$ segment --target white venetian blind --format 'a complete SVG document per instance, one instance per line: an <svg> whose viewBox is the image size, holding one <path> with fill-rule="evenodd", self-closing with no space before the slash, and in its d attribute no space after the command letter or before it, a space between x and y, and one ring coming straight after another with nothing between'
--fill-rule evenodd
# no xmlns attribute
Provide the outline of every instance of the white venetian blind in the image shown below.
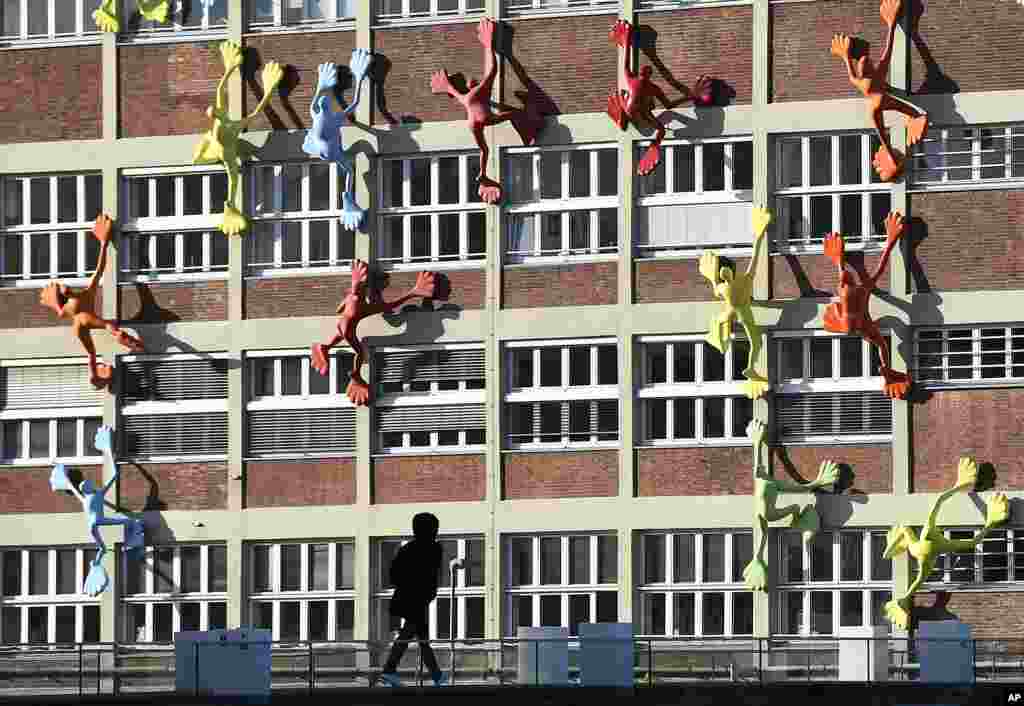
<svg viewBox="0 0 1024 706"><path fill-rule="evenodd" d="M286 409L250 411L248 415L248 455L351 453L355 451L356 442L355 437L356 411L352 406L314 409Z"/></svg>
<svg viewBox="0 0 1024 706"><path fill-rule="evenodd" d="M50 365L0 368L0 409L8 410L61 407L94 407L102 404L104 391L94 389L89 382L89 372L87 364L77 365Z"/></svg>

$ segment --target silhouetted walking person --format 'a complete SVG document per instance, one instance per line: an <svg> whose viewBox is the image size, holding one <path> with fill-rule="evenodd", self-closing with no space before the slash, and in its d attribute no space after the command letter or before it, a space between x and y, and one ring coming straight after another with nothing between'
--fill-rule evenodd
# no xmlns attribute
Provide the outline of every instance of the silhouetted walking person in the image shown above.
<svg viewBox="0 0 1024 706"><path fill-rule="evenodd" d="M437 595L442 548L437 540L439 520L432 513L419 513L413 517L413 529L414 539L400 548L390 566L390 582L395 588L390 607L391 615L405 619L380 676L382 680L392 686L401 686L396 670L410 640L414 637L418 640L424 664L431 672L435 685L440 686L448 680L439 668L433 651L429 644L429 627L427 608Z"/></svg>

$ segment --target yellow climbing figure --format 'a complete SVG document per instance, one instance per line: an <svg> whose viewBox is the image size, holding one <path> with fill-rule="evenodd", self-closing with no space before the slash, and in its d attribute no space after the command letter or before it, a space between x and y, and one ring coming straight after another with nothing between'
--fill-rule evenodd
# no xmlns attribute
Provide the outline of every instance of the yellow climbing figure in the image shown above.
<svg viewBox="0 0 1024 706"><path fill-rule="evenodd" d="M92 15L96 24L102 31L117 33L120 29L118 6L118 0L104 0ZM140 15L146 19L163 24L167 22L169 14L169 0L136 0L137 5Z"/></svg>

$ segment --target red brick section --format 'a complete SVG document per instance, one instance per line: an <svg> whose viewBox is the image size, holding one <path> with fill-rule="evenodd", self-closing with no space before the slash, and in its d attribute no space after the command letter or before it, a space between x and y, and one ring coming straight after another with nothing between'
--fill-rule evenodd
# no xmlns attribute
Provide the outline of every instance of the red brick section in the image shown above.
<svg viewBox="0 0 1024 706"><path fill-rule="evenodd" d="M432 456L378 457L373 460L373 503L380 504L467 501L483 501L486 495L486 475L484 455L436 455Z"/></svg>
<svg viewBox="0 0 1024 706"><path fill-rule="evenodd" d="M772 299L793 299L803 297L833 297L837 291L839 272L835 265L821 253L807 255L778 255L771 258L771 283ZM847 253L846 262L863 278L874 274L880 259L880 253L853 251ZM888 292L892 262L891 257L887 270L879 280L877 289Z"/></svg>
<svg viewBox="0 0 1024 706"><path fill-rule="evenodd" d="M433 72L444 69L452 75L461 74L466 80L483 78L483 50L477 36L477 22L470 22L422 27L380 29L374 32L375 75L384 77L383 81L374 83L375 99L373 122L379 124L395 121L419 122L465 120L465 111L457 102L446 94L431 94L430 77Z"/></svg>
<svg viewBox="0 0 1024 706"><path fill-rule="evenodd" d="M227 287L225 281L203 281L192 283L131 284L120 287L122 321L126 324L142 324L165 323L177 321L212 321L225 320L227 316Z"/></svg>
<svg viewBox="0 0 1024 706"><path fill-rule="evenodd" d="M512 33L512 56L519 62L527 77L546 98L543 112L556 114L602 112L606 111L608 95L617 91L618 50L608 37L616 18L615 14L561 18L535 18L506 22ZM504 86L504 102L520 108L522 102L515 93L527 90L509 61L505 61L502 67ZM667 55L673 50L670 46L660 41L659 49ZM678 77L686 84L693 78Z"/></svg>
<svg viewBox="0 0 1024 706"><path fill-rule="evenodd" d="M245 485L245 507L329 506L354 504L356 496L355 461L349 457L311 461L277 461L251 462L246 464Z"/></svg>
<svg viewBox="0 0 1024 706"><path fill-rule="evenodd" d="M250 125L253 130L310 128L309 106L318 81L318 66L322 63L333 62L338 66L339 86L344 87L344 98L352 99L351 78L348 68L355 42L355 32L333 32L328 34L291 34L279 36L247 36L246 41L246 58L244 77L245 113L252 112L263 94L261 72L264 62L277 61L285 68L285 77L263 113L255 118ZM362 100L370 100L370 82L366 81L363 87Z"/></svg>
<svg viewBox="0 0 1024 706"><path fill-rule="evenodd" d="M538 453L513 453L503 455L503 500L542 498L611 497L618 496L619 450L594 451Z"/></svg>
<svg viewBox="0 0 1024 706"><path fill-rule="evenodd" d="M698 259L689 259L673 260L644 260L635 262L633 266L634 280L634 300L638 304L681 302L712 301L714 297L710 284L698 271ZM733 259L738 271L745 271L749 259Z"/></svg>
<svg viewBox="0 0 1024 706"><path fill-rule="evenodd" d="M681 83L689 89L701 74L723 81L735 94L730 103L750 104L752 95L752 9L748 7L726 8L711 8L642 15L640 39L644 40L644 31L650 29L656 34L653 52L645 46L641 52L641 64L650 63L655 67L654 78L663 83L663 88L673 101L679 93L674 84Z"/></svg>
<svg viewBox="0 0 1024 706"><path fill-rule="evenodd" d="M772 448L774 473L776 477L808 482L816 479L821 462L832 459L842 467L847 466L853 473L852 484L844 489L844 494L892 493L892 450L889 444L878 445L794 446Z"/></svg>
<svg viewBox="0 0 1024 706"><path fill-rule="evenodd" d="M486 293L486 276L482 270L457 270L453 271L439 272L447 282L444 288L451 290L446 292L438 292L439 296L447 293L447 299L438 299L433 302L436 309L446 305L453 306L463 309L481 309L485 307ZM382 292L385 301L390 301L404 296L415 284L417 272L388 272L388 286ZM417 305L420 300L413 300Z"/></svg>
<svg viewBox="0 0 1024 706"><path fill-rule="evenodd" d="M917 623L922 620L959 620L971 626L971 638L981 640L1007 640L1016 655L1021 645L1021 637L1024 633L1024 592L987 592L983 593L951 591L953 592L919 593L914 595L915 608L911 615L912 629L916 633ZM979 653L992 644L977 645ZM988 659L979 654L979 661Z"/></svg>
<svg viewBox="0 0 1024 706"><path fill-rule="evenodd" d="M198 510L227 509L227 466L223 463L143 463L120 463L120 476L117 486L119 506L127 512L137 512L145 510Z"/></svg>
<svg viewBox="0 0 1024 706"><path fill-rule="evenodd" d="M7 50L0 52L0 74L5 78L0 84L0 144L41 141L99 139L102 135L102 119L101 46L83 46L78 47Z"/></svg>
<svg viewBox="0 0 1024 706"><path fill-rule="evenodd" d="M347 274L313 277L286 277L245 280L245 317L250 319L316 316L332 316L351 283L351 275Z"/></svg>
<svg viewBox="0 0 1024 706"><path fill-rule="evenodd" d="M637 492L640 497L665 496L753 495L753 484L750 446L742 447L664 448L643 448L637 450Z"/></svg>
<svg viewBox="0 0 1024 706"><path fill-rule="evenodd" d="M206 109L215 102L216 87L224 72L222 60L217 42L184 42L171 44L150 44L123 46L118 49L118 85L121 137L138 137L156 135L179 135L199 133L210 128L210 121L205 114Z"/></svg>
<svg viewBox="0 0 1024 706"><path fill-rule="evenodd" d="M596 305L612 305L617 302L618 280L618 265L615 261L550 267L524 268L507 268L502 272L503 308L529 308L551 306Z"/></svg>
<svg viewBox="0 0 1024 706"><path fill-rule="evenodd" d="M999 290L1017 290L1024 275L1024 191L1002 191L917 194L910 197L912 202L910 240L912 244L910 264L916 291Z"/></svg>
<svg viewBox="0 0 1024 706"><path fill-rule="evenodd" d="M924 403L913 407L914 426L913 487L914 492L940 492L951 487L955 480L958 460L961 456L972 456L980 463L992 463L996 473L994 490L1024 490L1024 424L1020 412L1024 405L1024 389L991 389L986 390L937 391Z"/></svg>
<svg viewBox="0 0 1024 706"><path fill-rule="evenodd" d="M1020 70L1020 39L1024 34L1024 12L1019 2L1008 0L971 0L969 17L963 12L967 4L912 0L925 8L910 52L911 64L911 85L917 93L946 93L1019 89L1024 87L1024 75Z"/></svg>
<svg viewBox="0 0 1024 706"><path fill-rule="evenodd" d="M0 293L0 328L37 328L63 326L70 326L70 319L59 319L53 311L39 303L39 297L42 290L38 288L1 288ZM102 289L96 295L96 311L102 311Z"/></svg>
<svg viewBox="0 0 1024 706"><path fill-rule="evenodd" d="M82 505L70 491L55 491L48 485L53 466L39 467L23 467L10 466L0 469L0 514L82 512ZM87 478L98 484L102 484L102 466L76 466L68 469L72 480L78 482Z"/></svg>
<svg viewBox="0 0 1024 706"><path fill-rule="evenodd" d="M880 18L878 0L817 0L816 2L774 3L770 6L771 29L770 64L770 100L774 102L860 97L849 81L847 72L841 60L830 53L831 40L834 33L844 33L871 43L871 58L878 59L884 46L885 28Z"/></svg>

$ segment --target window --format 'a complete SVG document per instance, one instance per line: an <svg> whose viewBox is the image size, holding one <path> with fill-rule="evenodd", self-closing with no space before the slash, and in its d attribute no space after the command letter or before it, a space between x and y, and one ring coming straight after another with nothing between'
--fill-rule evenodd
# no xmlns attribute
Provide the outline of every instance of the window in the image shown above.
<svg viewBox="0 0 1024 706"><path fill-rule="evenodd" d="M294 26L307 26L313 24L332 24L337 22L354 20L356 0L253 0L250 4L251 10L249 18L250 29L257 31Z"/></svg>
<svg viewBox="0 0 1024 706"><path fill-rule="evenodd" d="M0 593L0 644L11 645L30 643L41 644L96 643L100 640L99 624L100 597L91 598L81 590L97 550L91 546L64 546L55 548L35 547L31 549L11 548L0 549L0 574L3 578Z"/></svg>
<svg viewBox="0 0 1024 706"><path fill-rule="evenodd" d="M926 585L938 590L947 590L950 584L955 584L958 588L981 587L991 584L1004 584L1024 581L1024 529L1017 528L991 530L978 546L967 552L944 554L940 556L932 573L926 580ZM973 539L980 528L946 528L943 532L945 538L953 540ZM918 567L916 560L912 560L912 577L917 575ZM919 535L922 528L916 527Z"/></svg>
<svg viewBox="0 0 1024 706"><path fill-rule="evenodd" d="M603 12L614 12L619 6L619 0L511 0L504 7L509 16L565 13L576 12L589 10Z"/></svg>
<svg viewBox="0 0 1024 706"><path fill-rule="evenodd" d="M121 266L127 280L139 281L172 279L224 278L228 263L228 238L217 229L227 195L227 177L221 169L159 175L127 175L123 183L124 215L120 227L125 237L120 240Z"/></svg>
<svg viewBox="0 0 1024 706"><path fill-rule="evenodd" d="M248 546L252 627L271 630L273 641L341 641L353 639L354 611L354 544L350 541L323 540L305 543L252 544Z"/></svg>
<svg viewBox="0 0 1024 706"><path fill-rule="evenodd" d="M637 392L641 403L641 441L649 445L730 443L749 444L746 429L752 418L753 404L744 391L742 371L745 367L750 345L744 340L734 340L725 356L697 336L652 336L640 338L641 386Z"/></svg>
<svg viewBox="0 0 1024 706"><path fill-rule="evenodd" d="M222 30L226 27L228 7L228 0L175 0L169 3L168 23L162 24L144 18L139 12L137 0L122 0L122 33L166 33L184 30Z"/></svg>
<svg viewBox="0 0 1024 706"><path fill-rule="evenodd" d="M749 532L692 532L670 533L645 533L642 538L643 576L640 586L643 609L642 634L662 636L725 637L749 635L753 634L753 594L745 588L743 571L753 556L753 538Z"/></svg>
<svg viewBox="0 0 1024 706"><path fill-rule="evenodd" d="M249 237L247 270L250 275L269 276L296 269L311 270L349 269L354 255L354 235L343 228L338 220L341 213L341 190L344 184L344 174L335 163L315 162L277 164L251 167L250 174L253 232Z"/></svg>
<svg viewBox="0 0 1024 706"><path fill-rule="evenodd" d="M510 449L536 449L582 447L617 447L619 442L619 391L617 347L613 339L589 339L551 343L519 342L506 344L507 392L504 397L508 428L506 447Z"/></svg>
<svg viewBox="0 0 1024 706"><path fill-rule="evenodd" d="M97 265L100 245L90 232L102 205L102 176L98 174L63 174L26 177L13 176L0 178L0 188L3 192L2 215L3 228L0 232L0 286L43 286L51 279L60 278L70 285L85 286Z"/></svg>
<svg viewBox="0 0 1024 706"><path fill-rule="evenodd" d="M806 335L777 333L773 335L776 347L776 377L778 384L775 400L776 431L778 439L792 442L819 441L890 440L892 432L892 402L881 389L879 350L858 336Z"/></svg>
<svg viewBox="0 0 1024 706"><path fill-rule="evenodd" d="M507 192L509 205L504 209L507 232L506 260L509 264L536 261L562 261L567 258L596 257L613 258L618 249L618 155L616 146L588 146L584 149L508 149L504 158L505 172L504 186Z"/></svg>
<svg viewBox="0 0 1024 706"><path fill-rule="evenodd" d="M480 166L478 154L450 154L416 159L384 159L381 163L378 252L380 261L400 268L403 264L419 268L423 262L434 265L463 263L484 259L486 252L486 222L484 204L478 196L476 179Z"/></svg>
<svg viewBox="0 0 1024 706"><path fill-rule="evenodd" d="M484 638L485 560L483 537L455 537L441 535L438 540L443 545L437 598L428 606L429 636L431 640L480 639ZM376 608L377 630L378 640L389 640L400 627L399 621L390 615L389 604L394 589L389 578L391 562L401 546L409 541L409 537L400 539L389 538L376 541L376 571L377 579L374 600ZM454 573L454 609L452 601L452 575L449 563L454 559L462 559L465 568Z"/></svg>
<svg viewBox="0 0 1024 706"><path fill-rule="evenodd" d="M0 41L35 40L39 43L48 43L58 40L66 40L84 37L95 37L99 31L92 18L92 14L95 4L92 0L3 0L0 4Z"/></svg>
<svg viewBox="0 0 1024 706"><path fill-rule="evenodd" d="M481 15L484 10L484 0L372 0L371 7L374 14L375 22L379 24L392 24L430 18L435 19L460 19L464 17L475 17Z"/></svg>
<svg viewBox="0 0 1024 706"><path fill-rule="evenodd" d="M254 352L247 352L250 386L247 421L247 453L249 457L303 457L349 455L355 452L355 408L344 394L353 362L353 354L345 350L332 354L329 375L323 376L311 367L309 356L294 352Z"/></svg>
<svg viewBox="0 0 1024 706"><path fill-rule="evenodd" d="M227 454L228 433L227 426L227 373L229 361L226 354L204 354L167 356L122 356L121 432L122 440L120 447L122 457L155 460L187 457L220 459Z"/></svg>
<svg viewBox="0 0 1024 706"><path fill-rule="evenodd" d="M1011 125L932 128L927 138L912 148L910 171L912 188L919 189L953 187L966 184L997 183L1021 179L1024 175L1024 123Z"/></svg>
<svg viewBox="0 0 1024 706"><path fill-rule="evenodd" d="M543 626L568 627L572 636L577 635L579 623L618 622L618 553L617 536L612 533L582 533L573 535L512 536L505 538L505 559L508 579L506 593L506 615L505 634L515 637L518 627L534 627Z"/></svg>
<svg viewBox="0 0 1024 706"><path fill-rule="evenodd" d="M879 146L878 138L869 132L780 138L776 142L777 172L775 190L778 214L775 247L782 252L821 247L824 237L830 232L841 232L849 250L885 241L884 220L892 208L890 185L882 182L872 167L873 156Z"/></svg>
<svg viewBox="0 0 1024 706"><path fill-rule="evenodd" d="M177 632L227 628L227 549L225 544L180 544L171 546L147 546L144 561L132 560L122 553L124 581L122 606L124 625L124 639L129 642L148 643L170 643Z"/></svg>
<svg viewBox="0 0 1024 706"><path fill-rule="evenodd" d="M818 532L810 543L804 543L800 532L785 530L779 533L780 550L776 618L778 622L776 632L787 635L836 635L841 627L857 627L875 625L890 625L884 614L884 605L892 598L892 561L883 557L886 541L886 531L858 530L826 531Z"/></svg>
<svg viewBox="0 0 1024 706"><path fill-rule="evenodd" d="M661 163L648 175L635 177L637 188L637 242L641 256L676 256L688 251L697 253L704 248L733 246L750 249L752 240L751 228L753 153L751 140L689 142L671 141L663 143ZM638 148L638 160L650 143L643 143Z"/></svg>
<svg viewBox="0 0 1024 706"><path fill-rule="evenodd" d="M0 386L4 390L0 407L0 426L2 433L0 440L0 463L44 466L59 462L71 464L102 463L102 453L93 447L94 435L101 424L103 392L94 389L89 382L88 366L74 361L33 361L32 366L9 361L0 365Z"/></svg>
<svg viewBox="0 0 1024 706"><path fill-rule="evenodd" d="M377 448L381 453L468 452L484 452L486 434L484 348L479 344L448 344L441 346L420 346L400 348L380 348L375 351L373 372L377 390L377 398L374 404L377 430Z"/></svg>
<svg viewBox="0 0 1024 706"><path fill-rule="evenodd" d="M1024 379L1024 327L988 327L984 328L918 329L916 333L915 367L917 380L931 387L950 386L974 386L998 384Z"/></svg>

